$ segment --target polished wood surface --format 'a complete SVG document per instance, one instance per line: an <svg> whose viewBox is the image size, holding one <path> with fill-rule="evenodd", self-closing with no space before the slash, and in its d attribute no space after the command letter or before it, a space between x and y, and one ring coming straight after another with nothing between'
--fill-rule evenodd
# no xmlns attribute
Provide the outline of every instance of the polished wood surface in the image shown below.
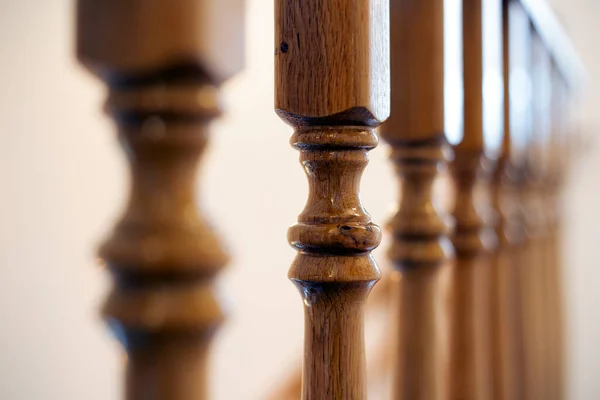
<svg viewBox="0 0 600 400"><path fill-rule="evenodd" d="M449 327L449 265L453 252L449 237L448 218L433 200L434 182L452 153L444 132L444 24L442 0L393 0L391 4L391 49L392 93L391 116L381 129L381 135L391 146L391 158L398 177L401 194L397 212L390 222L393 239L389 254L395 270L393 284L398 293L392 306L393 320L397 325L395 332L394 367L392 375L393 399L444 399L448 397Z"/></svg>
<svg viewBox="0 0 600 400"><path fill-rule="evenodd" d="M387 332L383 332L383 340L380 341L373 354L367 354L366 366L369 372L368 386L379 385L384 385L387 381L391 359L391 353L389 349L391 342L392 330L387 328L391 325L389 319L385 324L384 328ZM302 389L302 362L300 361L291 371L287 371L282 378L277 379L282 381L265 397L269 400L296 400L301 397ZM366 322L368 323L369 315L376 314L383 312L388 315L387 307L392 293L394 278L389 274L383 274L380 280L374 287L367 300L365 308Z"/></svg>
<svg viewBox="0 0 600 400"><path fill-rule="evenodd" d="M106 261L113 278L113 287L103 308L103 314L128 354L125 399L136 400L160 399L169 400L207 399L208 369L207 362L211 339L225 316L212 281L227 261L226 253L203 216L198 213L195 194L196 168L207 144L209 122L220 114L217 86L242 67L241 31L242 9L239 4L196 1L105 1L79 0L78 5L78 55L81 61L107 84L109 91L106 110L117 126L118 138L128 158L131 176L130 195L126 210L109 238L100 248L100 256ZM226 18L235 24L228 24L228 46L219 46L224 27L214 31L213 18Z"/></svg>
<svg viewBox="0 0 600 400"><path fill-rule="evenodd" d="M556 20L539 0L358 0L275 0L275 111L294 131L290 142L298 152L310 186L306 206L288 233L289 242L298 252L288 274L303 298L305 325L302 369L271 395L273 399L364 400L367 395L367 370L383 381L393 360L391 398L410 400L563 399L565 365L560 257L561 197L568 163L569 129L566 116L570 93L580 83L581 68ZM130 196L123 216L99 251L113 277L113 286L102 311L128 355L125 398L132 400L183 400L208 398L210 342L225 316L213 281L228 260L224 248L195 204L196 168L208 143L208 125L220 115L219 86L242 68L243 7L239 0L130 0L77 0L77 57L109 88L105 110L112 117L131 170ZM371 151L379 143L374 130L382 124L381 135L389 145L400 193L397 211L390 221L391 247L388 254L394 268L379 299L370 298L370 309L390 303L390 317L379 345L366 363L364 331L366 299L381 274L370 252L380 244L381 234L360 201L360 181ZM435 189L449 166L453 184L439 198ZM447 16L462 15L460 32L448 31ZM452 198L452 216L437 201ZM453 34L460 35L460 49L447 45Z"/></svg>
<svg viewBox="0 0 600 400"><path fill-rule="evenodd" d="M351 3L342 0L301 2L277 0L275 4L275 105L278 115L296 129L290 142L300 153L300 159L309 181L309 194L306 207L288 233L289 243L299 251L288 275L299 290L305 306L305 338L302 399L364 399L366 395L366 378L363 315L364 301L381 274L370 253L381 241L381 232L364 209L359 199L359 185L362 173L368 161L368 151L374 148L378 141L373 129L387 118L389 113L389 12L387 3L376 0L362 0Z"/></svg>
<svg viewBox="0 0 600 400"><path fill-rule="evenodd" d="M489 115L495 116L500 109L490 109L500 98L491 98L488 92L484 98L484 78L493 73L501 75L501 65L490 65L484 47L484 37L486 46L491 46L489 40L499 40L501 33L500 26L501 10L500 3L492 0L463 0L463 14L464 132L462 140L454 146L455 159L451 167L456 186L456 200L453 214L456 226L453 238L456 254L456 264L453 274L453 292L450 397L454 399L466 399L481 400L490 399L492 395L491 349L489 307L490 301L490 278L491 252L497 247L497 237L493 228L494 213L489 200L489 189L499 144L497 136L492 134L501 127L501 119L490 126ZM502 76L490 75L488 79L497 82ZM497 24L498 31L490 33L487 29ZM492 59L500 64L501 54ZM487 20L489 11L494 21Z"/></svg>

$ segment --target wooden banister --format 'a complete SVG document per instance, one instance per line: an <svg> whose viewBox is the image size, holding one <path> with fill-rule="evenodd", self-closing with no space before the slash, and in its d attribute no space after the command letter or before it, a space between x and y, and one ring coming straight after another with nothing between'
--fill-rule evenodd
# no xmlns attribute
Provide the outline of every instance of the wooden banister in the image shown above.
<svg viewBox="0 0 600 400"><path fill-rule="evenodd" d="M363 322L363 306L371 288L381 275L370 253L380 243L381 230L371 222L359 199L359 181L368 160L368 151L377 146L377 138L373 130L389 116L389 10L386 2L366 0L351 3L343 0L324 1L276 0L275 8L275 105L278 115L296 129L290 143L300 152L300 159L309 180L309 194L306 207L288 233L289 243L299 251L288 275L299 290L305 306L305 340L302 399L364 399L366 395Z"/></svg>
<svg viewBox="0 0 600 400"><path fill-rule="evenodd" d="M223 311L214 292L213 280L226 261L226 254L204 219L197 211L195 194L196 166L206 146L209 122L219 115L218 86L241 68L243 60L242 41L243 18L241 5L236 2L186 0L177 2L154 0L108 1L78 0L78 57L108 86L109 92L106 110L116 123L119 140L128 158L131 174L130 196L126 210L111 236L101 247L100 256L105 259L113 278L113 288L104 306L103 313L127 352L128 359L125 398L131 400L183 400L207 398L207 360L211 339L223 318ZM216 20L228 20L228 24L214 25Z"/></svg>
<svg viewBox="0 0 600 400"><path fill-rule="evenodd" d="M448 302L449 264L454 253L449 238L448 218L433 201L434 181L452 153L445 134L444 121L444 0L393 0L391 4L391 27L392 111L389 121L382 126L381 135L392 146L391 156L400 184L401 199L397 211L390 224L393 236L389 255L396 271L393 283L399 293L398 302L392 305L396 328L392 399L443 399L448 397L449 337Z"/></svg>
<svg viewBox="0 0 600 400"><path fill-rule="evenodd" d="M492 397L492 388L489 301L491 253L497 245L497 238L493 226L493 212L488 195L494 164L502 137L502 32L501 23L502 13L501 2L490 0L463 0L464 105L464 132L462 140L454 146L455 154L452 171L456 184L457 195L453 214L456 225L453 241L457 257L453 278L453 310L450 394L452 399L471 399L484 400Z"/></svg>

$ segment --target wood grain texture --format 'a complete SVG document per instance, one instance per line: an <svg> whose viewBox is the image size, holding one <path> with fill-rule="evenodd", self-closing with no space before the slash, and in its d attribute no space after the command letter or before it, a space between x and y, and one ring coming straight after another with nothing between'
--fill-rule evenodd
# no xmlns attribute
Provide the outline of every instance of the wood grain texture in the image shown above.
<svg viewBox="0 0 600 400"><path fill-rule="evenodd" d="M100 255L106 261L113 278L113 286L102 312L128 355L125 398L131 400L183 400L207 398L207 362L211 339L225 317L212 281L227 261L226 253L203 216L198 213L195 192L196 168L207 144L209 123L220 114L218 88L213 85L239 67L237 50L232 51L228 72L212 73L215 63L199 61L226 57L209 53L209 39L199 34L197 17L210 9L209 2L113 1L100 2L81 0L78 5L78 57L107 83L109 92L106 110L116 123L119 140L129 161L131 180L129 201L123 215L108 240L101 246Z"/></svg>
<svg viewBox="0 0 600 400"><path fill-rule="evenodd" d="M453 293L451 361L450 398L464 400L489 400L492 395L491 346L490 335L490 270L492 251L497 247L497 238L494 228L494 215L489 196L490 183L495 166L486 146L484 128L483 85L484 65L482 12L484 0L463 0L463 57L464 79L464 134L461 142L455 145L455 159L450 166L456 185L456 199L453 215L456 227L452 238L456 253L456 263L453 275Z"/></svg>
<svg viewBox="0 0 600 400"><path fill-rule="evenodd" d="M364 303L372 286L380 278L380 273L370 253L381 241L381 232L361 205L359 194L360 177L368 161L368 151L377 146L377 137L372 130L389 115L389 12L387 3L381 0L361 0L356 2L315 0L310 2L277 0L275 6L275 108L280 117L296 129L290 143L300 152L300 159L309 181L309 194L306 207L288 233L288 241L299 252L289 272L289 276L301 293L305 307L305 341L302 398L307 400L362 399L366 398L366 379L363 316Z"/></svg>
<svg viewBox="0 0 600 400"><path fill-rule="evenodd" d="M373 385L384 384L389 373L389 367L391 360L391 353L389 349L391 342L392 330L388 329L384 334L384 340L378 342L374 354L369 354L367 358L367 368L369 372L368 387L372 387ZM296 367L286 373L281 383L268 393L267 400L296 400L300 398L302 393L302 362L300 361ZM365 308L365 313L368 321L370 313L377 313L384 309L387 313L387 307L392 296L392 286L395 282L391 274L382 274L382 278L373 289L368 298ZM388 323L385 328L392 324Z"/></svg>
<svg viewBox="0 0 600 400"><path fill-rule="evenodd" d="M392 94L391 117L381 130L381 136L392 146L391 159L394 164L400 185L401 198L397 212L390 222L393 240L389 255L396 270L395 285L398 292L397 302L392 305L397 323L392 399L448 399L449 328L449 311L448 307L450 260L454 256L450 241L448 218L433 201L434 180L452 154L444 132L444 49L443 0L393 0L391 4L391 44Z"/></svg>
<svg viewBox="0 0 600 400"><path fill-rule="evenodd" d="M381 241L381 230L370 222L370 218L360 204L358 186L362 172L367 163L367 152L378 143L375 134L370 130L358 127L333 127L298 127L292 139L293 145L302 152L300 158L309 179L310 191L306 207L298 219L298 224L290 228L287 239L299 252L289 272L289 276L299 289L305 303L305 354L303 366L303 382L302 399L313 399L364 398L366 394L366 374L364 362L363 305L372 286L380 277L380 273L370 253Z"/></svg>
<svg viewBox="0 0 600 400"><path fill-rule="evenodd" d="M330 122L336 119L341 123L376 126L388 118L390 106L389 43L389 6L385 0L359 0L351 2L343 0L314 0L307 2L300 0L276 0L275 5L275 84L276 88L275 105L276 111L285 119L322 118Z"/></svg>

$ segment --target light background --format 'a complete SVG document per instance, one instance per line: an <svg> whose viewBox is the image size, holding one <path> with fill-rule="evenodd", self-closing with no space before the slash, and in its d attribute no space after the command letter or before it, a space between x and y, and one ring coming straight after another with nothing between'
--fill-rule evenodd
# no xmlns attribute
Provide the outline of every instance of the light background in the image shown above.
<svg viewBox="0 0 600 400"><path fill-rule="evenodd" d="M125 201L128 174L110 123L100 112L104 96L104 87L79 67L73 57L73 4L66 0L0 0L0 337L0 400L103 400L119 398L122 354L96 313L108 286L107 274L95 264L95 245L107 234ZM203 163L200 193L207 213L230 247L234 259L220 281L232 313L215 343L212 388L215 399L260 399L277 383L301 352L302 318L300 297L285 275L295 252L286 243L286 229L303 207L306 193L305 177L288 142L291 131L273 114L273 0L249 0L247 4L247 69L225 86L226 117L214 125L211 149ZM596 243L600 234L598 177L600 166L597 140L593 139L579 158L570 178L565 239L567 247L565 281L568 299L570 360L569 399L590 400L600 398L600 356L597 344L600 334L600 259ZM557 11L572 37L591 75L580 109L583 130L591 137L600 122L600 93L596 77L600 75L600 56L597 50L600 3L594 0L553 0ZM363 179L362 197L375 222L382 224L388 218L397 190L386 158L388 149L383 145L372 152L372 161ZM384 263L385 243L375 256Z"/></svg>

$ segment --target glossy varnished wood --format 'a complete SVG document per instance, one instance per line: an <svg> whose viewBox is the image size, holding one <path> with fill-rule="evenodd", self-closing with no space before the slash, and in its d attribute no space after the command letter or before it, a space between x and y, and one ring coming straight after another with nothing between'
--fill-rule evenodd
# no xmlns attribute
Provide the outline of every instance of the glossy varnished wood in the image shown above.
<svg viewBox="0 0 600 400"><path fill-rule="evenodd" d="M78 5L78 53L80 60L107 84L109 91L106 110L116 123L119 140L128 158L131 174L130 197L124 213L113 233L100 249L100 256L105 259L113 277L113 287L103 308L103 313L127 352L126 398L130 400L183 400L207 398L207 363L210 342L224 315L213 285L213 279L226 262L227 257L222 246L197 210L195 194L196 166L206 146L210 121L219 115L218 85L241 67L241 8L240 4L209 3L191 0L179 2L157 1L105 1L79 0ZM224 26L217 29L211 21L226 18L228 45L220 48Z"/></svg>
<svg viewBox="0 0 600 400"><path fill-rule="evenodd" d="M396 328L392 399L448 399L449 314L448 303L449 263L453 253L449 238L448 219L433 201L434 181L452 153L444 132L444 37L443 0L392 0L391 5L391 38L392 102L390 120L381 128L381 135L391 146L391 157L399 180L401 196L397 212L390 223L393 239L389 255L396 271L393 282L398 296L392 306Z"/></svg>
<svg viewBox="0 0 600 400"><path fill-rule="evenodd" d="M464 125L463 139L455 147L455 161L450 165L456 185L456 200L453 214L456 226L453 238L456 254L456 263L453 275L453 293L450 395L452 399L464 399L483 400L490 399L492 395L491 349L489 308L490 304L490 279L491 253L497 245L497 238L493 226L494 216L489 197L489 186L494 168L495 149L490 141L487 122L484 118L484 43L483 4L489 0L463 0ZM501 17L501 11L499 7L497 18Z"/></svg>
<svg viewBox="0 0 600 400"><path fill-rule="evenodd" d="M305 2L276 0L275 8L275 105L278 115L296 129L290 143L298 150L309 182L309 194L306 207L288 233L289 243L299 251L288 274L301 293L305 307L305 341L302 399L364 399L366 395L366 379L363 325L363 305L371 288L381 275L370 253L380 243L381 230L371 222L359 199L359 181L368 160L368 152L378 144L373 129L387 118L389 111L389 61L388 24L389 12L387 3L379 0L362 0L351 3L342 0Z"/></svg>
<svg viewBox="0 0 600 400"><path fill-rule="evenodd" d="M389 349L392 334L391 329L384 333L384 340L378 342L374 352L368 355L366 362L367 368L369 372L368 386L377 385L387 381L391 356ZM290 372L288 371L282 380L267 396L267 400L296 400L301 397L302 389L302 362L299 362L297 367ZM370 294L366 304L365 311L367 323L370 314L376 314L386 309L392 295L391 291L394 280L390 274L382 274L382 277Z"/></svg>

